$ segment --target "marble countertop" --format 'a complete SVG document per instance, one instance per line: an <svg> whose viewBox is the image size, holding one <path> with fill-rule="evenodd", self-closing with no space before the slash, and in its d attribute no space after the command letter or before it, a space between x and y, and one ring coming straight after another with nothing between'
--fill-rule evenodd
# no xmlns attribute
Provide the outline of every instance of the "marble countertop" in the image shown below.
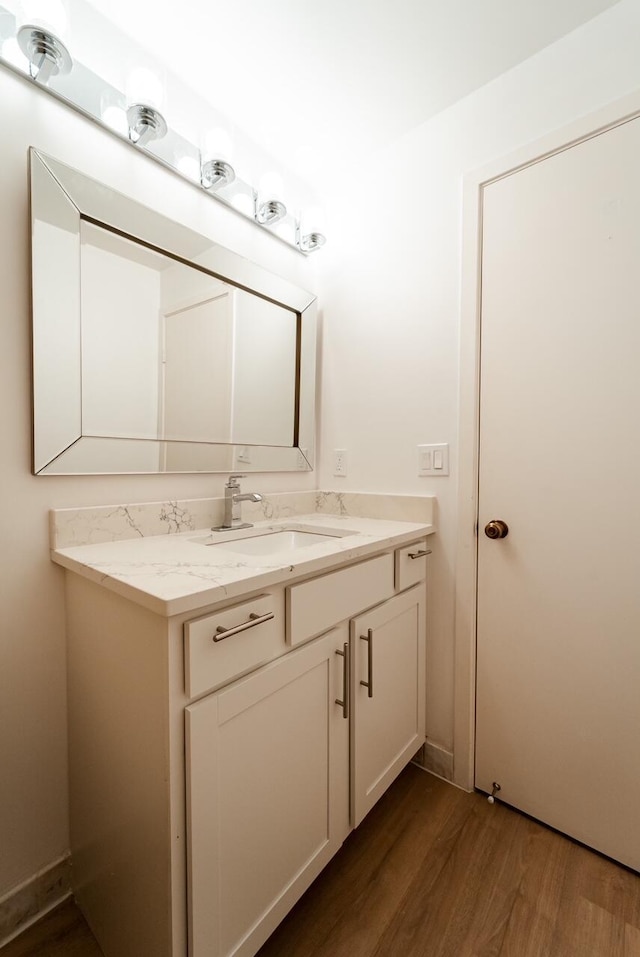
<svg viewBox="0 0 640 957"><path fill-rule="evenodd" d="M208 528L177 533L55 548L50 552L53 561L163 616L169 616L197 610L209 604L247 594L258 589L288 582L307 575L320 573L346 562L364 558L386 548L401 546L436 531L433 524L315 513L292 516L284 520L259 522L240 534L248 537L265 530L302 527L310 530L339 532L340 536L300 548L259 555L235 553L204 544L214 538ZM228 542L239 533L215 533L215 540Z"/></svg>

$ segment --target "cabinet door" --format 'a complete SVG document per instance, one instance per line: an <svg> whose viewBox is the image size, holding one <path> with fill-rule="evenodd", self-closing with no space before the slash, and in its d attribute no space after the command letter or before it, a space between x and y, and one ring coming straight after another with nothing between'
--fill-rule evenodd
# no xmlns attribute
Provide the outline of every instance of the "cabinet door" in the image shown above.
<svg viewBox="0 0 640 957"><path fill-rule="evenodd" d="M348 770L349 724L342 707L346 669L340 652L348 651L348 627L344 625L187 708L187 778L190 957L251 957L337 850L348 833Z"/></svg>
<svg viewBox="0 0 640 957"><path fill-rule="evenodd" d="M352 781L351 800L351 815L353 826L357 826L395 778L425 741L425 584L421 583L353 620L351 626L353 720L352 725L351 764Z"/></svg>

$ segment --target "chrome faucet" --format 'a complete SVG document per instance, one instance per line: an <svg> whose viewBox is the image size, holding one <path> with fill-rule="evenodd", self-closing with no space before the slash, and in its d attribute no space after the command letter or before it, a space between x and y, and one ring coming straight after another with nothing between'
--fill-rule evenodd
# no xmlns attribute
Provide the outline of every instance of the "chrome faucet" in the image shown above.
<svg viewBox="0 0 640 957"><path fill-rule="evenodd" d="M262 496L257 493L241 493L239 479L247 477L244 475L231 475L225 486L224 513L224 517L222 525L213 528L212 531L216 531L246 528L252 527L253 523L243 522L241 514L241 502L246 501L258 502L262 500Z"/></svg>

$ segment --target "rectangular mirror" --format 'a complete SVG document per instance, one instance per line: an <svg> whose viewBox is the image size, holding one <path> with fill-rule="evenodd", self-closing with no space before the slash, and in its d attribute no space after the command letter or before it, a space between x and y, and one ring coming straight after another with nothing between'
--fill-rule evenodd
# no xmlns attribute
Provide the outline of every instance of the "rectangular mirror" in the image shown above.
<svg viewBox="0 0 640 957"><path fill-rule="evenodd" d="M211 471L284 471L312 469L315 419L315 297L217 244L31 148L30 154L33 310L34 473L57 474Z"/></svg>

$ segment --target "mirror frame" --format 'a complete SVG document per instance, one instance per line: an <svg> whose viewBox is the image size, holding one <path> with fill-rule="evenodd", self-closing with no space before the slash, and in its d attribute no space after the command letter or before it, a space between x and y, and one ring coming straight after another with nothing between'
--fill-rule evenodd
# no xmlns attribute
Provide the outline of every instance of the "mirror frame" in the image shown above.
<svg viewBox="0 0 640 957"><path fill-rule="evenodd" d="M33 410L33 471L35 475L94 474L177 474L181 472L223 472L308 471L314 468L316 370L316 297L215 242L31 147L29 153L32 272ZM91 222L294 312L297 317L296 406L292 446L265 446L153 439L92 436L82 432L80 278L80 221ZM64 280L53 293L45 278L51 273L50 252L42 250L35 241L36 223L54 205L66 219L66 229L77 234L77 249L66 259ZM161 470L161 452L168 447L185 447L203 463L194 468ZM158 452L158 470L123 468L133 441ZM59 378L44 374L56 357L51 355L52 329L58 357L65 357ZM102 467L82 467L82 458L95 453ZM63 410L56 418L56 436L51 436L51 409ZM62 306L65 311L65 328L56 330Z"/></svg>

